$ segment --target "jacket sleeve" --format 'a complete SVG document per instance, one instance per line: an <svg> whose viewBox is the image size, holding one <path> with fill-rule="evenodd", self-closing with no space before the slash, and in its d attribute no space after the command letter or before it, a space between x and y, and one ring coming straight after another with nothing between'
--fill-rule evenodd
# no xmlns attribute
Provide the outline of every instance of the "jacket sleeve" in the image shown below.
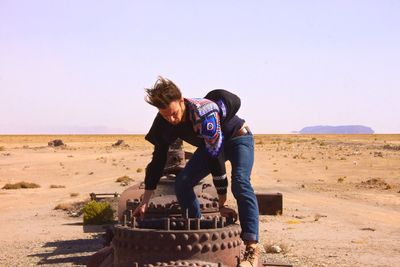
<svg viewBox="0 0 400 267"><path fill-rule="evenodd" d="M145 139L154 145L153 157L149 164L147 165L146 170L144 182L145 182L145 190L152 190L156 189L158 183L163 173L164 168L167 160L167 155L170 144L174 138L171 132L171 127L169 127L166 121L158 113L148 133L145 137Z"/></svg>
<svg viewBox="0 0 400 267"><path fill-rule="evenodd" d="M154 147L154 149L153 156L151 162L147 165L146 169L145 178L144 183L145 181L145 189L148 190L152 190L156 189L158 183L163 173L163 170L166 163L168 150L169 148L168 144L161 145L159 144Z"/></svg>

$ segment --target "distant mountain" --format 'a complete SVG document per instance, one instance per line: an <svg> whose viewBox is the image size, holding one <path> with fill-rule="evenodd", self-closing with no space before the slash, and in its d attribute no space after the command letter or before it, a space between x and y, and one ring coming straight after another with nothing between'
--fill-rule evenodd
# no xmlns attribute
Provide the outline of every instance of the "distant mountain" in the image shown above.
<svg viewBox="0 0 400 267"><path fill-rule="evenodd" d="M358 125L347 125L343 126L312 126L306 127L300 130L299 134L373 134L374 130L371 128L366 126Z"/></svg>

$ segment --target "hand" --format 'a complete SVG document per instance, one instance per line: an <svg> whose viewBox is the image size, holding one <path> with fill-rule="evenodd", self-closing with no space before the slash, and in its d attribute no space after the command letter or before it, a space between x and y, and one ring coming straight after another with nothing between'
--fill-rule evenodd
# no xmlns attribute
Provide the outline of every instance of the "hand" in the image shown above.
<svg viewBox="0 0 400 267"><path fill-rule="evenodd" d="M135 217L139 217L143 219L148 206L148 204L153 193L153 190L145 190L145 191L142 197L142 200L138 207L134 210L133 215Z"/></svg>
<svg viewBox="0 0 400 267"><path fill-rule="evenodd" d="M232 222L236 222L238 218L237 214L235 210L225 205L225 206L219 208L219 213L220 211L221 216L227 218L227 222L228 221L232 220Z"/></svg>
<svg viewBox="0 0 400 267"><path fill-rule="evenodd" d="M138 207L134 210L133 215L135 217L140 217L142 220L144 217L144 215L147 209L147 207L148 203L144 202L141 202Z"/></svg>

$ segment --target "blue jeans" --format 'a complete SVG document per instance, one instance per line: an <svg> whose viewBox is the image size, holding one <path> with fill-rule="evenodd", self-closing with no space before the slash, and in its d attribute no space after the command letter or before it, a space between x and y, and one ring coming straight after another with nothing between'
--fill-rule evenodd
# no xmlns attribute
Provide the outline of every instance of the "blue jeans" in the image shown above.
<svg viewBox="0 0 400 267"><path fill-rule="evenodd" d="M232 166L231 181L231 190L237 202L240 223L242 230L241 236L244 241L259 241L259 235L258 231L259 227L259 216L257 200L254 191L250 182L250 177L254 159L254 144L253 135L249 134L243 136L235 137L227 141L224 146L225 158L230 161ZM199 147L195 152L192 157L186 165L183 171L176 177L175 186L175 190L178 201L183 209L188 209L190 217L201 218L199 203L195 194L193 188L201 180L209 174L210 170L208 162L208 155L204 147Z"/></svg>

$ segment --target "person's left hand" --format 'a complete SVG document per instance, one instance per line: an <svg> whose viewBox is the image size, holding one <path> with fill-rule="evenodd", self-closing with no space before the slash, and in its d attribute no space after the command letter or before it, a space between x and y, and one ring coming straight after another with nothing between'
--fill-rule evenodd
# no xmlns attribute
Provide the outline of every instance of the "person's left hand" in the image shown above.
<svg viewBox="0 0 400 267"><path fill-rule="evenodd" d="M237 214L235 210L231 208L226 205L225 205L221 207L220 206L219 211L222 217L225 217L229 222L230 218L233 222L236 222L238 218Z"/></svg>

